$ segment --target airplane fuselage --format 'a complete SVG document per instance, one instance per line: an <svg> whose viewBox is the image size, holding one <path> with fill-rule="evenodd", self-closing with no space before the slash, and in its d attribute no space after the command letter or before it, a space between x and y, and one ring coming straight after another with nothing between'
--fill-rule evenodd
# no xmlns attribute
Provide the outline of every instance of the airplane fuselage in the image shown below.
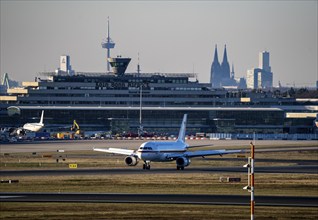
<svg viewBox="0 0 318 220"><path fill-rule="evenodd" d="M38 132L39 130L43 128L44 124L38 123L28 123L24 125L23 128L23 129L34 132Z"/></svg>
<svg viewBox="0 0 318 220"><path fill-rule="evenodd" d="M149 161L162 162L169 161L173 160L171 156L172 155L181 154L185 152L186 152L188 146L186 143L177 141L175 142L147 142L142 144L139 148L137 152L138 158L144 161Z"/></svg>

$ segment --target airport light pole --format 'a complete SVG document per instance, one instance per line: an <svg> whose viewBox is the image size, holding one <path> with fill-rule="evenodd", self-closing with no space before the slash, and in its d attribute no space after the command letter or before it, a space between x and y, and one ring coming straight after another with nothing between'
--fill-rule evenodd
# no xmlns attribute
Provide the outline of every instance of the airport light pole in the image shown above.
<svg viewBox="0 0 318 220"><path fill-rule="evenodd" d="M250 145L251 149L250 152L250 156L248 159L248 163L243 166L247 168L248 168L248 185L243 188L243 189L248 190L249 193L250 191L251 197L250 205L251 215L251 220L254 220L254 208L255 204L254 195L254 163L255 147L253 143L251 141Z"/></svg>
<svg viewBox="0 0 318 220"><path fill-rule="evenodd" d="M140 84L140 91L139 89L140 95L140 101L139 99L140 103L140 107L139 112L140 110L139 115L139 123L138 134L140 139L143 134L142 118L142 84Z"/></svg>

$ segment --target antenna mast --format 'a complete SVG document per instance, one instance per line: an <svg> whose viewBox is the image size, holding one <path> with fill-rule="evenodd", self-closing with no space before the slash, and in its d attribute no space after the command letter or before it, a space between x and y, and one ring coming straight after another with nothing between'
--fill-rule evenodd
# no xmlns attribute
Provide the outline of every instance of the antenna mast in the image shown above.
<svg viewBox="0 0 318 220"><path fill-rule="evenodd" d="M140 83L140 110L139 114L140 112L139 119L139 125L138 134L140 138L143 134L142 118L142 83ZM139 57L139 51L138 53L138 60L137 69L138 77L140 77L140 72Z"/></svg>
<svg viewBox="0 0 318 220"><path fill-rule="evenodd" d="M139 122L139 126L138 133L139 137L141 137L143 133L142 118L142 82L140 85L140 113Z"/></svg>
<svg viewBox="0 0 318 220"><path fill-rule="evenodd" d="M139 51L138 53L138 58L137 71L139 77L140 75L140 70L139 57Z"/></svg>
<svg viewBox="0 0 318 220"><path fill-rule="evenodd" d="M103 40L102 45L101 43L102 47L102 48L106 48L107 50L107 71L110 72L110 66L109 62L110 54L110 49L113 49L115 46L115 44L110 37L109 19L109 18L108 16L107 23L107 36L106 40Z"/></svg>

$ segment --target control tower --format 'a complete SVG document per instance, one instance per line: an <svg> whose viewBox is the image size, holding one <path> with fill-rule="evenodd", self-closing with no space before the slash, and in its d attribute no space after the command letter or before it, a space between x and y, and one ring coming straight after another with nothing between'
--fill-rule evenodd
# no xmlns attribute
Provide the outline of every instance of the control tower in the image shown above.
<svg viewBox="0 0 318 220"><path fill-rule="evenodd" d="M120 76L124 75L125 72L127 68L129 63L132 60L129 58L121 58L120 56L116 58L109 58L108 60L111 66L112 66L113 72L116 75L120 75Z"/></svg>
<svg viewBox="0 0 318 220"><path fill-rule="evenodd" d="M115 46L115 44L110 37L109 21L109 17L108 16L107 25L108 25L107 28L107 38L103 40L101 44L102 46L102 48L106 48L107 50L107 70L109 73L110 69L109 59L110 57L110 49L113 49Z"/></svg>

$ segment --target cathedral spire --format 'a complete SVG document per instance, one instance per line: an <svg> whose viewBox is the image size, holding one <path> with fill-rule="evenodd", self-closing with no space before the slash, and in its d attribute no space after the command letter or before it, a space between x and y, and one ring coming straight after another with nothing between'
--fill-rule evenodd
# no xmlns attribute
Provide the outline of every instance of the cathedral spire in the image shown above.
<svg viewBox="0 0 318 220"><path fill-rule="evenodd" d="M218 58L217 45L215 45L214 58L212 63L211 68L210 82L212 87L215 88L220 88L220 84L221 74L221 67Z"/></svg>
<svg viewBox="0 0 318 220"><path fill-rule="evenodd" d="M231 78L234 79L234 74L235 76L234 69L234 64L232 62L232 69L231 74Z"/></svg>
<svg viewBox="0 0 318 220"><path fill-rule="evenodd" d="M227 54L226 45L225 43L224 50L223 59L222 63L228 63Z"/></svg>
<svg viewBox="0 0 318 220"><path fill-rule="evenodd" d="M223 60L221 65L222 79L223 82L228 81L226 80L230 79L231 75L230 71L230 67L227 57L227 53L226 46L225 44L224 49Z"/></svg>
<svg viewBox="0 0 318 220"><path fill-rule="evenodd" d="M218 58L217 45L215 45L214 59L213 62L215 63L219 63Z"/></svg>

